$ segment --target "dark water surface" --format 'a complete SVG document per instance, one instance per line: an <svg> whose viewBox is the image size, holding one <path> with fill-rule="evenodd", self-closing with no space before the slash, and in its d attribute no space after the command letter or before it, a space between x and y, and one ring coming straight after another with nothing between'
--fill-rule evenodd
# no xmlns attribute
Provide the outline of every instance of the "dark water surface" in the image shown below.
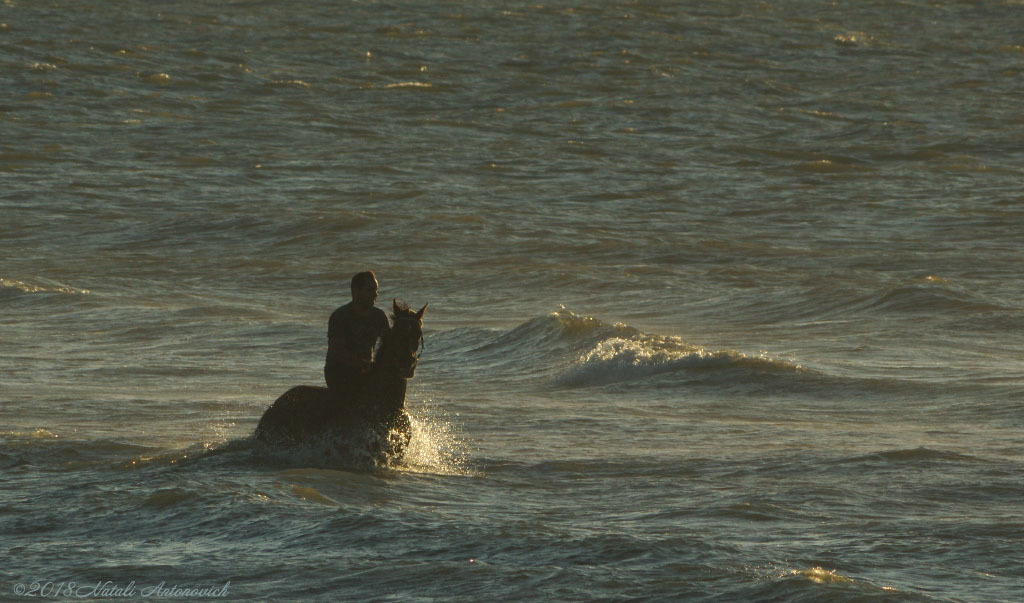
<svg viewBox="0 0 1024 603"><path fill-rule="evenodd" d="M1017 1L556 2L80 2L9 0L0 5L0 512L0 600L85 585L198 588L223 587L236 600L555 600L1016 601L1024 597L1024 290L1021 278L1024 219L1024 5ZM327 316L348 298L348 278L369 266L381 277L381 302L428 303L425 353L407 397L416 427L411 452L398 468L367 468L321 440L292 451L255 446L249 437L262 411L292 384L321 383Z"/></svg>

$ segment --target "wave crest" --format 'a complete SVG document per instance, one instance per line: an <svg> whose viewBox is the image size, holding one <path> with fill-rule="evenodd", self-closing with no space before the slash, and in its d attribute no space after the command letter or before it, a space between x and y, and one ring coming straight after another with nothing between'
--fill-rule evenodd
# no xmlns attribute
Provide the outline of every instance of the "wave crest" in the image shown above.
<svg viewBox="0 0 1024 603"><path fill-rule="evenodd" d="M0 296L6 291L15 295L43 293L53 293L83 295L88 295L90 290L77 288L43 278L36 279L35 282L30 282L12 279L0 278Z"/></svg>
<svg viewBox="0 0 1024 603"><path fill-rule="evenodd" d="M702 347L686 344L680 337L640 334L630 339L615 337L603 340L581 355L571 368L557 379L558 384L572 386L601 385L638 379L672 372L744 367L767 370L806 371L805 367L765 356L749 356L738 351L708 350Z"/></svg>
<svg viewBox="0 0 1024 603"><path fill-rule="evenodd" d="M505 384L516 381L574 387L598 386L633 381L663 374L681 373L688 379L743 379L745 374L756 380L767 374L785 375L808 372L807 368L789 361L772 357L763 351L753 355L733 350L715 350L688 343L678 336L645 333L624 323L607 323L594 317L577 314L563 307L557 311L531 319L509 330L459 329L438 334L432 341L440 359L439 365L431 370L446 371L445 366L457 366L458 370L449 370L449 376L464 378L467 370L472 371L475 379L499 381Z"/></svg>

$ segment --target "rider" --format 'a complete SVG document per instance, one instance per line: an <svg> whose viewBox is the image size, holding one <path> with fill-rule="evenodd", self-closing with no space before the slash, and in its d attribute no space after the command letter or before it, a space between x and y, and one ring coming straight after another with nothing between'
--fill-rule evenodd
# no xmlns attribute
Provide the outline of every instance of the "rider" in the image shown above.
<svg viewBox="0 0 1024 603"><path fill-rule="evenodd" d="M352 301L336 309L330 316L328 330L328 349L324 370L325 379L328 387L335 396L347 396L361 388L363 378L372 366L374 348L378 340L383 338L390 330L389 320L384 311L374 306L379 286L375 275L371 270L355 274L351 281Z"/></svg>

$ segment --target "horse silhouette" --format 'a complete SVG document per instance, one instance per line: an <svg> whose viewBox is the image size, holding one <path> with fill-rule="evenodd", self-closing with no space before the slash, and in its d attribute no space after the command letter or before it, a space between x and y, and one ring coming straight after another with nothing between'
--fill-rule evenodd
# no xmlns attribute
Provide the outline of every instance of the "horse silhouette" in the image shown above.
<svg viewBox="0 0 1024 603"><path fill-rule="evenodd" d="M389 463L401 457L411 438L411 422L405 407L407 380L413 377L423 346L422 320L427 304L416 313L404 305L393 302L393 326L385 337L373 365L357 392L335 392L325 387L302 385L291 388L277 399L264 413L255 429L255 437L258 441L276 444L296 444L329 434L357 433L371 456L377 463Z"/></svg>

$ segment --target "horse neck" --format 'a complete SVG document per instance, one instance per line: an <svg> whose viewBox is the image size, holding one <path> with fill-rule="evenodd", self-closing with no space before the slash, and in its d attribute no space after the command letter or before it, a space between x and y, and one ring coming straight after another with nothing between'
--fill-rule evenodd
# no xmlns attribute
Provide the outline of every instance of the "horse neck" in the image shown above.
<svg viewBox="0 0 1024 603"><path fill-rule="evenodd" d="M403 408L407 386L407 379L399 375L391 349L391 341L385 341L380 350L379 359L368 377L363 393L379 407L387 407L391 410L398 410Z"/></svg>

